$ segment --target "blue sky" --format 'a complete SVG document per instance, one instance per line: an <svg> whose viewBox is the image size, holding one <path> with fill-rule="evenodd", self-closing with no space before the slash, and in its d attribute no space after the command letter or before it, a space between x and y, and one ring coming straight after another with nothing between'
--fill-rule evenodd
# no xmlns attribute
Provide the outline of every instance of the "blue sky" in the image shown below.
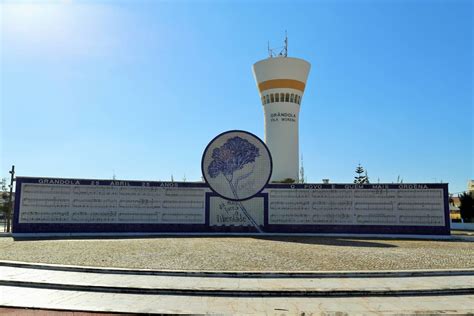
<svg viewBox="0 0 474 316"><path fill-rule="evenodd" d="M91 178L111 178L115 172L117 179L169 180L172 174L175 180L199 180L201 155L206 145L216 135L231 128L247 130L263 138L263 111L251 70L252 63L267 57L267 40L274 46L281 46L286 29L289 39L289 56L306 59L312 66L301 108L300 131L300 151L304 156L304 167L309 182L318 182L327 177L333 182L352 182L355 168L359 162L365 167L372 182L395 182L399 176L406 182L449 182L451 193L465 190L468 179L474 179L473 144L473 5L471 1L212 1L73 1L3 1L1 5L0 80L1 134L1 176L7 177L10 166L15 163L18 175Z"/></svg>

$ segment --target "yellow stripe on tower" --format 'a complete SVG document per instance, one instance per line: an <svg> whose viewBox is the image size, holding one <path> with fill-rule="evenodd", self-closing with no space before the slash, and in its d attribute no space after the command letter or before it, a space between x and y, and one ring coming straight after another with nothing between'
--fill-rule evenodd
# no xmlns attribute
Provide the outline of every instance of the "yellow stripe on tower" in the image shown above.
<svg viewBox="0 0 474 316"><path fill-rule="evenodd" d="M266 90L272 89L285 88L300 90L302 92L304 92L305 87L305 83L302 82L297 80L287 79L272 79L274 80L270 80L259 83L259 89L261 93Z"/></svg>

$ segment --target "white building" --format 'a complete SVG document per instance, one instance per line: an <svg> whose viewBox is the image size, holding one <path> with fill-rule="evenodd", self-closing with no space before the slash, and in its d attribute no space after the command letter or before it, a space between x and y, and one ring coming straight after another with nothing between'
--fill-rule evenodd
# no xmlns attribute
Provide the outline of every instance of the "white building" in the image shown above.
<svg viewBox="0 0 474 316"><path fill-rule="evenodd" d="M467 190L470 195L474 197L474 180L469 180L467 186Z"/></svg>
<svg viewBox="0 0 474 316"><path fill-rule="evenodd" d="M271 181L281 181L289 178L297 181L299 170L299 113L308 75L310 70L310 65L307 61L300 59L287 57L285 50L285 55L276 57L270 57L253 64L253 70L254 76L257 83L264 111L264 119L265 133L264 140L272 155L273 161L273 171Z"/></svg>

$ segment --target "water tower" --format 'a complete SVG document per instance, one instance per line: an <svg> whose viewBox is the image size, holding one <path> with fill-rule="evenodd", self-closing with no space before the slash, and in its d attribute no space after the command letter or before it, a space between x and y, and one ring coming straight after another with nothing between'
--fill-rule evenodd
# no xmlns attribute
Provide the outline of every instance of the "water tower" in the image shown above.
<svg viewBox="0 0 474 316"><path fill-rule="evenodd" d="M284 46L277 55L273 49L269 49L269 57L254 64L253 71L260 95L264 111L264 140L272 155L273 161L273 170L271 181L281 181L289 178L297 181L299 172L299 113L308 75L310 70L310 64L302 59L287 57L287 46L288 42L286 37Z"/></svg>

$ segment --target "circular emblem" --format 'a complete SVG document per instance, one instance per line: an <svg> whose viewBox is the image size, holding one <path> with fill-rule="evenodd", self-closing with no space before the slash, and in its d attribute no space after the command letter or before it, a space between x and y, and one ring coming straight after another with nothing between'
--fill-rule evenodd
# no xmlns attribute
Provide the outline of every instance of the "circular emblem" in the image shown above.
<svg viewBox="0 0 474 316"><path fill-rule="evenodd" d="M253 134L245 131L235 130L225 132L215 137L207 146L203 154L201 166L204 178L212 190L220 196L226 199L236 201L240 201L249 199L261 192L268 183L272 172L272 159L269 150L262 140Z"/></svg>

